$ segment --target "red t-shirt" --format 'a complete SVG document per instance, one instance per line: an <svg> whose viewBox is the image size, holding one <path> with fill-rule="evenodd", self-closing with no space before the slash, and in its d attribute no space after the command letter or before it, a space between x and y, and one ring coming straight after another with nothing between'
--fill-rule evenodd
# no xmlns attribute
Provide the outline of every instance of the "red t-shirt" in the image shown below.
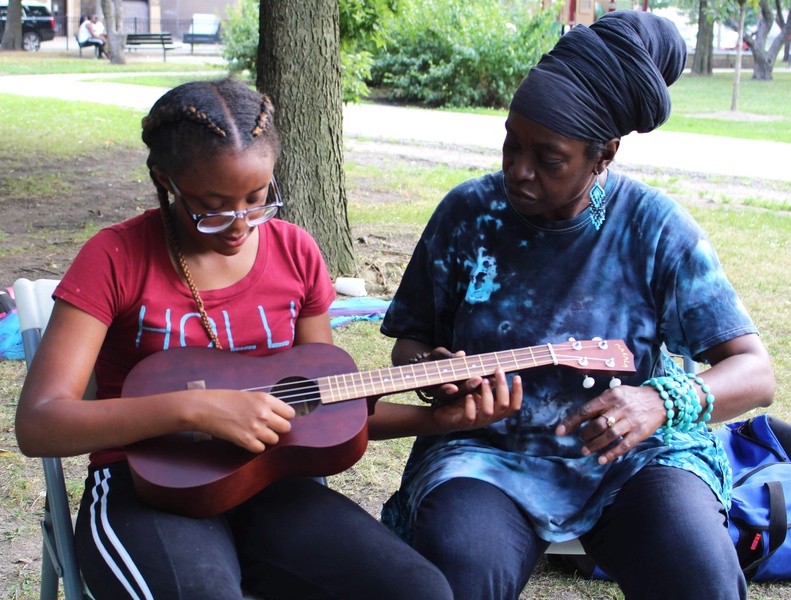
<svg viewBox="0 0 791 600"><path fill-rule="evenodd" d="M141 360L152 353L173 347L211 345L190 290L181 280L169 257L159 209L152 209L129 220L102 230L85 244L55 291L55 296L87 312L107 324L109 328L95 366L98 399L118 397L127 374ZM226 288L200 292L205 308L224 349L264 357L285 350L293 346L296 318L302 316L315 316L327 311L335 296L331 280L317 245L307 232L283 220L273 219L259 227L259 249L253 268L242 280Z"/></svg>

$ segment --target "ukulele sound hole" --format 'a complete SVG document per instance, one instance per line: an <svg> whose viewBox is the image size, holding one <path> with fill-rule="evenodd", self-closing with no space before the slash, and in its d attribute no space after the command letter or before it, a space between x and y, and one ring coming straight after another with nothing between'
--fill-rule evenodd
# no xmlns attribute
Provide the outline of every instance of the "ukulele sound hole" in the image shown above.
<svg viewBox="0 0 791 600"><path fill-rule="evenodd" d="M317 383L315 381L302 378L295 377L285 379L276 384L270 393L289 404L294 408L297 417L307 415L320 405L320 397Z"/></svg>

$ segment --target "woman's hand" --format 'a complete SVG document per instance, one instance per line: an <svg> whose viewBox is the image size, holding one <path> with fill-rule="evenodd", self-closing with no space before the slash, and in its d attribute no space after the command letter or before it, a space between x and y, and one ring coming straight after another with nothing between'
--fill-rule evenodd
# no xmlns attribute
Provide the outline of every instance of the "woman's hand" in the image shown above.
<svg viewBox="0 0 791 600"><path fill-rule="evenodd" d="M498 368L494 374L493 382L488 378L472 378L462 384L461 388L473 390L463 395L455 394L455 399L450 399L434 408L432 414L435 423L443 431L471 430L484 427L508 417L521 409L522 401L522 383L519 375L513 378L510 392L504 371Z"/></svg>
<svg viewBox="0 0 791 600"><path fill-rule="evenodd" d="M432 406L396 403L381 401L377 402L374 414L369 417L369 440L380 440L423 435L436 435L461 430L470 430L487 426L512 415L521 409L523 392L521 379L518 375L512 379L510 391L504 371L498 368L491 378L475 377L462 382L447 384L424 390L435 402ZM464 357L463 351L454 354L444 348L431 348L419 342L409 339L399 339L393 349L393 364L398 365L434 360Z"/></svg>
<svg viewBox="0 0 791 600"><path fill-rule="evenodd" d="M196 397L194 418L195 429L215 437L229 441L251 452L259 453L278 442L281 435L290 431L291 425L290 420L296 416L292 406L268 393L230 390L195 390Z"/></svg>
<svg viewBox="0 0 791 600"><path fill-rule="evenodd" d="M598 457L599 464L612 462L655 433L666 422L667 416L661 399L654 388L649 386L632 387L628 386L619 386L610 389L582 406L560 423L556 429L556 434L560 436L567 435L580 428L580 437L585 443L582 449L583 456L607 450Z"/></svg>
<svg viewBox="0 0 791 600"><path fill-rule="evenodd" d="M425 400L430 400L432 404L445 405L459 399L464 399L475 391L480 386L481 380L480 376L461 382L449 383L427 388L420 389ZM426 351L415 355L410 360L411 363L418 363L465 357L466 353L462 350L454 353L443 347L437 347L430 351Z"/></svg>

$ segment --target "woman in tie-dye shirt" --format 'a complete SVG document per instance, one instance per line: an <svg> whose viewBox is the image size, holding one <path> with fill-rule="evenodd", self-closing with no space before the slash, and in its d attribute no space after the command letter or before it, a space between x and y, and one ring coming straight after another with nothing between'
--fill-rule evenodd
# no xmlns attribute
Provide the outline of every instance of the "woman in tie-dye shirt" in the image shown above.
<svg viewBox="0 0 791 600"><path fill-rule="evenodd" d="M575 26L527 77L514 96L506 123L502 171L460 184L441 202L423 233L382 326L382 333L398 339L392 352L394 364L410 364L466 352L467 356L570 340L622 340L634 355L634 375L584 377L580 370L549 366L508 375L510 396L498 369L494 387L479 378L422 391L432 407L406 407L380 402L371 421L372 436L418 435L400 488L383 509L383 521L443 570L458 599L517 598L549 543L579 537L589 556L619 584L628 598L745 598L747 588L725 523L731 482L726 457L702 423L727 420L771 401L775 385L768 357L753 323L728 280L706 235L679 205L659 191L609 170L623 135L660 126L671 113L667 87L682 74L686 53L683 41L670 21L637 11L617 11L588 27ZM663 343L671 351L712 365L697 381L686 376L661 351Z"/></svg>

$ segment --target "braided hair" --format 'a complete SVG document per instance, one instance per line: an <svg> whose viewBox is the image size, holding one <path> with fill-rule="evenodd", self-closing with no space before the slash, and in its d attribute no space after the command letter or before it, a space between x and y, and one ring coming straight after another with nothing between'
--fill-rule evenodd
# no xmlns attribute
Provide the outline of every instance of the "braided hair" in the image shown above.
<svg viewBox="0 0 791 600"><path fill-rule="evenodd" d="M147 164L150 176L156 188L168 244L183 274L195 301L205 330L216 348L221 346L207 314L201 297L189 270L178 240L171 215L168 191L157 179L153 172L154 167L174 178L184 172L195 159L207 157L223 152L237 152L255 148L265 154L271 154L276 161L281 145L274 124L274 108L268 97L253 90L238 80L229 77L221 80L190 82L174 88L163 95L154 105L149 113L142 121L142 140L149 149Z"/></svg>

